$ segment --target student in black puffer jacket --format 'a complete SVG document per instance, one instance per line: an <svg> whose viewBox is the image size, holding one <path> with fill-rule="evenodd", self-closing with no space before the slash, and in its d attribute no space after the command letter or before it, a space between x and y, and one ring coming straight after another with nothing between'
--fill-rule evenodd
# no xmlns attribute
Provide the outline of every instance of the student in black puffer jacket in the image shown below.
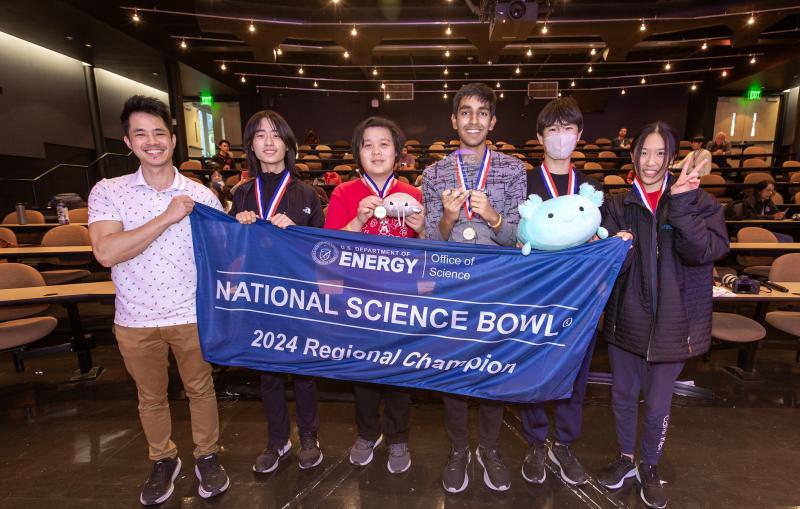
<svg viewBox="0 0 800 509"><path fill-rule="evenodd" d="M603 335L609 346L609 358L613 375L612 399L620 457L600 472L599 481L611 490L621 487L625 478L636 476L641 486L641 497L649 507L665 507L667 499L656 468L666 438L673 386L687 359L709 350L712 314L712 280L713 262L727 254L729 243L722 207L712 196L699 188L699 171L707 162L691 169L685 164L678 179L667 172L676 151L675 134L666 124L656 123L647 126L638 137L632 155L636 174L632 190L609 198L604 206L603 223L611 235L627 229L634 235L634 242L620 273L606 307ZM643 394L645 413L638 467L633 461L636 442L638 402Z"/></svg>

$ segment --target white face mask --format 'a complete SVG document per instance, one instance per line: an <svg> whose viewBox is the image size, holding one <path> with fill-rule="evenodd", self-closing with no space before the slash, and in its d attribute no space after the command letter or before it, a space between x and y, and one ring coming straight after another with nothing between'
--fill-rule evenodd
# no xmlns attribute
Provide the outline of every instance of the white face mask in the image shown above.
<svg viewBox="0 0 800 509"><path fill-rule="evenodd" d="M571 154L574 150L577 144L577 134L564 132L560 132L551 134L544 138L544 142L546 153L553 159L560 160L569 158Z"/></svg>

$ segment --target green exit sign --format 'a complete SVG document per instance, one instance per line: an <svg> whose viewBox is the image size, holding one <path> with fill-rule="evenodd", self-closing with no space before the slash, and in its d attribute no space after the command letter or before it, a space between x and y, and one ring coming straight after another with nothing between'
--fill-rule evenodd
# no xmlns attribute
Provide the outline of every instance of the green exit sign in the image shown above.
<svg viewBox="0 0 800 509"><path fill-rule="evenodd" d="M210 94L200 94L201 104L206 105L213 105L214 103L214 99L212 95Z"/></svg>
<svg viewBox="0 0 800 509"><path fill-rule="evenodd" d="M746 94L746 99L751 101L756 100L760 100L762 96L761 86L751 86L748 90Z"/></svg>

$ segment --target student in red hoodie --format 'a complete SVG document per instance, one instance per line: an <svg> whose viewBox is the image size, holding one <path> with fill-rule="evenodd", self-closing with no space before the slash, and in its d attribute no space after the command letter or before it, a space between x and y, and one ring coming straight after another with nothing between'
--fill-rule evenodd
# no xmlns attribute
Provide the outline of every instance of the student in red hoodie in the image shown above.
<svg viewBox="0 0 800 509"><path fill-rule="evenodd" d="M382 205L384 197L397 193L409 194L421 203L422 197L420 190L395 178L394 169L400 157L405 138L399 127L393 121L379 117L370 117L356 127L352 141L355 162L362 168L362 178L348 181L336 187L332 193L324 228L398 237L413 238L424 236L424 212L420 211L402 218L388 217ZM410 393L405 389L366 383L354 383L356 421L359 434L350 452L350 463L360 466L369 464L373 458L373 450L383 442L385 433L389 448L388 470L392 473L405 472L412 465L408 445L408 427L410 404ZM384 403L384 417L382 427L379 409L382 398Z"/></svg>

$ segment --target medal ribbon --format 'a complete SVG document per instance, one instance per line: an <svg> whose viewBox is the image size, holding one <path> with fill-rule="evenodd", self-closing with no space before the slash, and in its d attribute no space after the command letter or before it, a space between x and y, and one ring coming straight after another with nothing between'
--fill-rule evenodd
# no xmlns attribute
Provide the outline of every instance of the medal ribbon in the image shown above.
<svg viewBox="0 0 800 509"><path fill-rule="evenodd" d="M651 207L649 202L647 198L645 189L638 176L634 178L633 186L634 190L646 208L655 216L655 211ZM668 180L668 175L665 173L661 189L661 193L659 197L659 201L664 195L667 186Z"/></svg>
<svg viewBox="0 0 800 509"><path fill-rule="evenodd" d="M542 161L540 168L541 176L545 186L550 194L551 198L555 198L560 195L550 172ZM577 180L574 166L571 166L568 175L569 175L568 179L567 194L577 194Z"/></svg>
<svg viewBox="0 0 800 509"><path fill-rule="evenodd" d="M477 176L476 183L473 189L482 191L485 189L491 165L491 152L487 147ZM463 163L460 152L458 152L456 162L457 165L456 174L459 185L463 191L470 191L465 172ZM471 208L469 196L464 203L464 208L468 219L471 220L474 214Z"/></svg>
<svg viewBox="0 0 800 509"><path fill-rule="evenodd" d="M393 174L386 180L382 188L379 189L376 183L370 178L368 174L364 173L362 180L367 187L376 195L381 198L384 198L395 182L395 178Z"/></svg>
<svg viewBox="0 0 800 509"><path fill-rule="evenodd" d="M266 216L265 216L262 197L261 179L257 177L255 180L255 187L256 199L258 208L259 218L264 219L268 219L273 216L277 208L285 193L291 179L289 171L284 170L284 174L267 207Z"/></svg>

